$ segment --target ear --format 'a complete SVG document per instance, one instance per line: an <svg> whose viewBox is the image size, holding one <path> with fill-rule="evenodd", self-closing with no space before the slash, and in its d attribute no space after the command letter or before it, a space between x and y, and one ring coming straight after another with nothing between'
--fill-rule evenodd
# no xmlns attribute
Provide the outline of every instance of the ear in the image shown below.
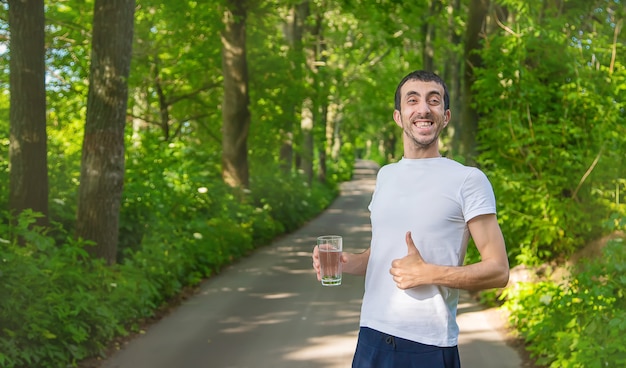
<svg viewBox="0 0 626 368"><path fill-rule="evenodd" d="M451 112L449 109L445 111L444 116L444 126L445 128L448 124L451 118Z"/></svg>
<svg viewBox="0 0 626 368"><path fill-rule="evenodd" d="M394 120L399 127L403 127L402 126L401 114L400 111L396 109L395 111L394 109L393 116Z"/></svg>

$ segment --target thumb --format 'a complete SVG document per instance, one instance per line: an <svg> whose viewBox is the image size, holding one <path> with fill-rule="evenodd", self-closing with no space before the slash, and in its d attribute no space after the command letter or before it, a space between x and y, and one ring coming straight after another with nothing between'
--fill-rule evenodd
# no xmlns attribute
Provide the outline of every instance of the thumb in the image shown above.
<svg viewBox="0 0 626 368"><path fill-rule="evenodd" d="M416 247L412 239L410 230L406 234L407 253L408 255L419 254L419 252Z"/></svg>

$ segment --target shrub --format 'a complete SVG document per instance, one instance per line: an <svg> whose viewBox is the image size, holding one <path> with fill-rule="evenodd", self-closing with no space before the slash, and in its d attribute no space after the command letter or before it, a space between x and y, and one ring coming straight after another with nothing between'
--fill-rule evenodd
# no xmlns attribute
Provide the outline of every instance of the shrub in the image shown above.
<svg viewBox="0 0 626 368"><path fill-rule="evenodd" d="M275 171L267 168L259 170L259 175L254 176L250 184L252 206L267 211L270 217L280 224L280 228L288 232L295 230L309 219L328 206L337 193L336 184L323 185L315 180L310 187L299 173L289 176L283 176L275 175Z"/></svg>
<svg viewBox="0 0 626 368"><path fill-rule="evenodd" d="M608 243L603 252L603 258L590 261L575 271L567 283L563 284L548 281L536 283L521 283L516 288L508 289L503 295L507 299L504 306L510 313L510 322L517 329L528 344L527 348L537 360L538 364L553 367L613 367L626 365L626 347L623 343L623 337L626 333L626 251L622 239Z"/></svg>
<svg viewBox="0 0 626 368"><path fill-rule="evenodd" d="M17 224L0 226L0 365L4 368L40 367L44 368L74 365L80 360L100 354L115 336L123 335L136 328L142 320L153 315L157 309L187 286L191 286L218 272L227 264L269 241L283 230L303 223L328 205L336 193L335 189L316 184L311 188L298 183L297 177L282 181L280 185L270 185L273 181L268 177L262 186L273 189L257 194L237 193L217 182L204 181L206 190L198 190L203 184L179 167L177 172L169 171L169 177L162 183L169 191L150 190L151 180L132 180L127 189L122 227L123 245L119 264L109 267L99 260L89 258L85 248L90 244L73 240L62 227L47 229L33 227L37 214L26 211L17 219L4 222Z"/></svg>
<svg viewBox="0 0 626 368"><path fill-rule="evenodd" d="M101 304L108 292L107 283L113 273L99 261L89 259L83 243L69 240L59 247L39 229L27 230L36 216L26 211L18 220L18 225L10 231L3 229L2 234L12 234L11 238L3 240L0 244L1 261L0 274L0 339L0 367L59 367L59 362L72 363L86 357L102 348L103 344L122 330L113 309ZM25 246L17 245L17 238L26 239Z"/></svg>

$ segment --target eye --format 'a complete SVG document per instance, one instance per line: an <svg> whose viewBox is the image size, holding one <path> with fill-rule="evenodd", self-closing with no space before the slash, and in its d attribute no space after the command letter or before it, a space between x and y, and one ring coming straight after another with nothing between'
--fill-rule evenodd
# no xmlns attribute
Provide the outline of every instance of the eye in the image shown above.
<svg viewBox="0 0 626 368"><path fill-rule="evenodd" d="M432 105L438 105L440 104L440 100L436 98L433 98L429 100L429 104Z"/></svg>

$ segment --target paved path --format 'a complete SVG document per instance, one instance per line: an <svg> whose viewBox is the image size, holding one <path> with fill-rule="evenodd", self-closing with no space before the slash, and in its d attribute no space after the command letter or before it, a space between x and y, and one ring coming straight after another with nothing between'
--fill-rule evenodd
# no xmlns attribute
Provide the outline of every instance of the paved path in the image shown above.
<svg viewBox="0 0 626 368"><path fill-rule="evenodd" d="M319 234L338 234L344 236L344 250L358 252L368 247L370 235L369 213L367 208L374 185L376 167L366 162L360 162L353 181L342 184L342 194L327 211L296 232L280 238L238 262L202 284L199 293L185 302L168 316L152 326L141 336L133 340L102 364L102 368L292 368L349 368L356 342L360 307L363 290L363 277L344 275L342 287L323 287L318 283L312 270L310 253ZM516 351L508 347L493 323L493 314L486 314L465 294L459 306L459 319L461 327L460 350L463 368L519 368L521 363Z"/></svg>

